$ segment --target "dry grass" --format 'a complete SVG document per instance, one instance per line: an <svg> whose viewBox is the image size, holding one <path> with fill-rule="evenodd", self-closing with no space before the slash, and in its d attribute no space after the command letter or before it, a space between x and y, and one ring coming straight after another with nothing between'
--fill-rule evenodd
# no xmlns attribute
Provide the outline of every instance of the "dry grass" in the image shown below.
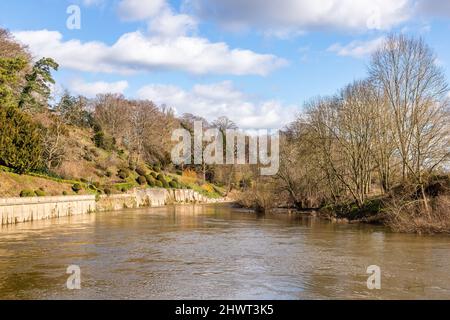
<svg viewBox="0 0 450 320"><path fill-rule="evenodd" d="M277 207L278 194L277 193L270 184L259 184L258 186L254 186L251 188L238 194L237 199L238 204L246 208L253 209L258 212L269 212Z"/></svg>
<svg viewBox="0 0 450 320"><path fill-rule="evenodd" d="M60 166L53 170L56 174L66 179L79 179L83 178L87 181L98 182L102 184L112 184L118 179L116 175L119 167L128 167L127 161L121 159L117 153L113 151L110 152L96 147L91 138L92 134L89 129L82 129L74 127L70 127L69 133L64 142L66 154L64 160ZM106 176L108 171L113 174L109 177Z"/></svg>
<svg viewBox="0 0 450 320"><path fill-rule="evenodd" d="M412 233L426 234L445 233L450 234L450 196L445 195L434 198L430 201L431 209L428 215L422 200L408 201L396 199L389 202L386 207L387 221L386 219L387 225L397 232Z"/></svg>

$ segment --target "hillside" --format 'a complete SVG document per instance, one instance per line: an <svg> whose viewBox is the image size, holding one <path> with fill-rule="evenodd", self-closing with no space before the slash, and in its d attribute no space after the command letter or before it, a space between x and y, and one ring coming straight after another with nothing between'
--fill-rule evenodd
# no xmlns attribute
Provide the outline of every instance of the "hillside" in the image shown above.
<svg viewBox="0 0 450 320"><path fill-rule="evenodd" d="M124 193L133 188L186 188L195 190L208 197L215 198L220 197L225 193L223 189L199 178L196 172L192 170L177 170L169 165L163 168L159 163L151 165L141 161L134 165L129 165L130 153L125 149L112 148L112 151L97 147L94 140L94 131L90 128L82 128L71 125L64 125L63 134L59 137L63 155L58 164L51 171L43 172L38 171L21 174L15 173L13 169L0 165L0 197L37 196L50 196L80 194L109 194ZM45 113L40 113L34 117L42 126L50 126L53 120Z"/></svg>

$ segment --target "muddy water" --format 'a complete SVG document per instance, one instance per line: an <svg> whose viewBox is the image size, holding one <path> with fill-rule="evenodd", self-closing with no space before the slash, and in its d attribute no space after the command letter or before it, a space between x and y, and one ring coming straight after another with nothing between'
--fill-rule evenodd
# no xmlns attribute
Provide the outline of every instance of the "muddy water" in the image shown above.
<svg viewBox="0 0 450 320"><path fill-rule="evenodd" d="M346 298L367 299L450 299L450 237L394 234L381 227L331 224L320 220L294 215L269 215L264 217L223 206L178 206L174 207L133 210L59 219L4 227L0 231L0 298L5 299L183 299L342 299ZM69 265L78 265L81 270L81 290L68 290L66 269ZM381 268L381 290L368 290L366 268L374 264Z"/></svg>

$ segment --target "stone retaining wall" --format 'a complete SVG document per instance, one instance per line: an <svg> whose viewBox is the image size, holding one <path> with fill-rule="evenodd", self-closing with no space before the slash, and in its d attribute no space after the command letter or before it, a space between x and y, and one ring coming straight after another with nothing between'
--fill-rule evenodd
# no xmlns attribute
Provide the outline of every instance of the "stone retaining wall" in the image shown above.
<svg viewBox="0 0 450 320"><path fill-rule="evenodd" d="M154 207L159 207L176 203L182 204L193 203L199 203L203 204L224 202L224 199L210 199L193 190L183 189L165 190L167 189L135 189L129 193L109 196L105 195L100 196L100 199L97 203L97 211L110 211L119 210L125 208Z"/></svg>
<svg viewBox="0 0 450 320"><path fill-rule="evenodd" d="M0 198L0 213L1 225L13 224L18 223L55 218L60 217L90 213L96 210L95 196L87 195L81 196L68 196L46 197L18 198Z"/></svg>
<svg viewBox="0 0 450 320"><path fill-rule="evenodd" d="M126 208L153 207L159 207L176 203L200 203L200 204L224 202L224 199L210 199L193 190L187 190L145 189L146 190L136 189L126 194L121 194L108 196L103 195L98 199L93 195L71 196L42 197L20 198L0 198L0 213L1 225L5 225L40 220L90 213L96 211L114 211Z"/></svg>

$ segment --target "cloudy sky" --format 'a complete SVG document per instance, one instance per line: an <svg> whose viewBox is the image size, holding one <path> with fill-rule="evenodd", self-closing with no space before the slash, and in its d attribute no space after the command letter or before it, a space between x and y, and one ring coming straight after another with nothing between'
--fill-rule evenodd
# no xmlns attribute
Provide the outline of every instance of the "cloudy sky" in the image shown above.
<svg viewBox="0 0 450 320"><path fill-rule="evenodd" d="M450 77L450 40L450 1L429 0L215 0L4 0L0 2L0 26L13 32L17 39L28 45L35 57L52 57L60 63L62 69L55 75L59 85L77 94L93 97L97 93L122 93L129 98L142 98L173 107L178 114L193 113L211 120L225 114L244 128L278 128L287 124L301 109L304 102L317 95L334 93L345 84L365 76L370 55L380 44L386 35L393 32L420 35L435 49L439 63ZM67 29L67 7L77 5L81 10L81 29Z"/></svg>

